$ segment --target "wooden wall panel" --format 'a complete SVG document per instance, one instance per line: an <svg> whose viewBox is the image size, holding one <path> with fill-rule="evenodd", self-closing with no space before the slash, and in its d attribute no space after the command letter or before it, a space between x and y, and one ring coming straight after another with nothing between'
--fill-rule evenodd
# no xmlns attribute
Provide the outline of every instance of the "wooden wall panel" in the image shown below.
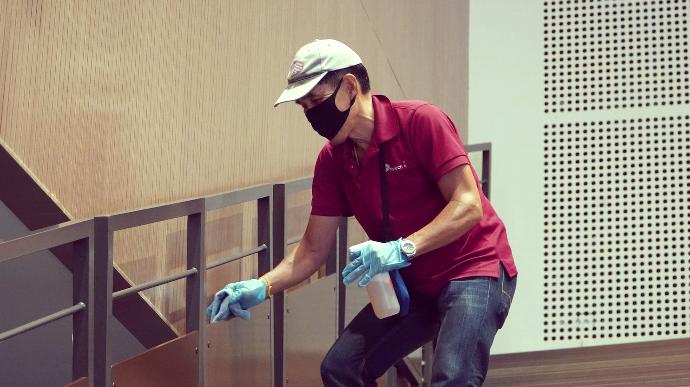
<svg viewBox="0 0 690 387"><path fill-rule="evenodd" d="M448 111L466 135L467 1L418 2L413 0L287 1L203 1L159 2L151 0L83 1L3 0L0 4L0 138L72 218L83 218L259 184L311 175L315 157L324 141L312 132L298 107L292 106L271 107L285 83L285 75L292 56L299 47L317 37L332 37L346 42L362 56L371 74L373 89L395 98L429 99ZM184 267L184 220L178 220L118 233L115 254L116 265L135 283L180 270ZM255 238L255 207L241 207L209 215L209 252L212 260L253 245ZM182 282L145 292L147 297L180 332L183 327L184 287ZM251 257L245 262L210 273L209 294L230 280L253 275Z"/></svg>
<svg viewBox="0 0 690 387"><path fill-rule="evenodd" d="M467 38L469 31L469 1L445 0L431 2L386 0L382 1L369 0L363 2L363 6L371 22L370 33L381 43L377 49L383 52L387 58L383 70L395 75L394 84L388 79L383 91L398 98L427 100L437 104L453 118L463 138L467 138L468 51Z"/></svg>

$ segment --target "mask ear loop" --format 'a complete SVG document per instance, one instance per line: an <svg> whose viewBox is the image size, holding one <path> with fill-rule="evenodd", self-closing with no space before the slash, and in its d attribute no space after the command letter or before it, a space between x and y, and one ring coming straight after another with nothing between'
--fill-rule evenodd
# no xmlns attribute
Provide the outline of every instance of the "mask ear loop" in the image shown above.
<svg viewBox="0 0 690 387"><path fill-rule="evenodd" d="M351 108L354 104L355 100L357 96L356 92L355 94L351 99L350 103L350 107L348 108Z"/></svg>
<svg viewBox="0 0 690 387"><path fill-rule="evenodd" d="M335 90L334 90L332 94L334 101L337 96L337 94L342 83L343 78L341 78L338 83Z"/></svg>
<svg viewBox="0 0 690 387"><path fill-rule="evenodd" d="M355 91L355 95L351 98L350 103L350 104L347 110L351 109L351 108L354 104L354 102L357 96L357 94ZM334 94L337 93L338 90L344 78L345 77L341 78L337 87L335 91L334 90Z"/></svg>
<svg viewBox="0 0 690 387"><path fill-rule="evenodd" d="M335 100L337 98L337 94L344 78L344 77L340 79L338 84L333 92L327 99L332 98L333 98L333 102L336 107L337 110L340 111L337 107ZM349 107L345 110L350 110L353 105L356 97L356 94L351 98Z"/></svg>
<svg viewBox="0 0 690 387"><path fill-rule="evenodd" d="M337 86L332 95L334 96L334 101L337 96L337 92L338 92L344 78L344 75L339 81L338 85ZM348 106L348 110L352 107L356 98L357 94L355 91L355 95L351 98L349 108Z"/></svg>

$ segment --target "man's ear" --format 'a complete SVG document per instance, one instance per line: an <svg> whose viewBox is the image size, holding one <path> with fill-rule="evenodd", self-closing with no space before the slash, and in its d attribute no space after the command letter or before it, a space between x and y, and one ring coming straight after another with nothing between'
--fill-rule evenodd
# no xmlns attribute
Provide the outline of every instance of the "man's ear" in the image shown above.
<svg viewBox="0 0 690 387"><path fill-rule="evenodd" d="M347 91L348 89L348 93L350 100L353 96L354 95L361 94L361 89L359 83L357 79L353 74L349 73L348 73L343 76L343 80L348 86Z"/></svg>

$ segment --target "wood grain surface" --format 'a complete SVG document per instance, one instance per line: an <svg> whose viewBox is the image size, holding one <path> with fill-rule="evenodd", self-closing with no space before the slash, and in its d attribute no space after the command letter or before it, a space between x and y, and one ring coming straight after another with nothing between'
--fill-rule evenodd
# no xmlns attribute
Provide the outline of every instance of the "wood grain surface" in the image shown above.
<svg viewBox="0 0 690 387"><path fill-rule="evenodd" d="M280 1L195 1L165 2L149 0L96 1L40 0L3 0L0 4L0 139L72 218L78 219L309 175L323 140L312 132L297 106L271 107L284 85L288 66L297 48L317 37L340 39L360 53L370 72L373 90L395 98L426 99L440 106L452 116L466 139L468 1L358 0ZM174 220L118 233L115 245L115 264L135 284L184 269L185 222ZM249 205L209 214L208 241L209 260L251 247L255 241L255 206ZM184 332L184 287L183 281L144 292L146 297L179 332ZM252 258L209 273L209 295L229 281L253 275Z"/></svg>
<svg viewBox="0 0 690 387"><path fill-rule="evenodd" d="M606 386L629 387L644 386L673 387L690 386L690 339L685 339L665 340L543 351L496 355L491 357L490 364L485 386L489 387L510 386L539 387L570 386L585 387L602 387Z"/></svg>

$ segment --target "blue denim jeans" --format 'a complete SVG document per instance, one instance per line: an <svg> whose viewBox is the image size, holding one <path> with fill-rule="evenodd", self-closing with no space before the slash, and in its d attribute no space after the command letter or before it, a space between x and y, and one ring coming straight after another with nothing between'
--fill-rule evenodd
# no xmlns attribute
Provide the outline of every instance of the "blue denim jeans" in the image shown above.
<svg viewBox="0 0 690 387"><path fill-rule="evenodd" d="M376 379L402 358L429 341L435 338L434 360L432 370L432 383L433 387L448 386L481 386L487 373L490 350L495 334L502 326L508 313L515 290L517 277L509 278L501 266L499 278L477 277L451 281L435 300L424 299L411 294L410 313L404 317L394 316L384 319L377 319L370 304L360 311L330 349L321 365L321 375L325 386L335 387L376 386Z"/></svg>

